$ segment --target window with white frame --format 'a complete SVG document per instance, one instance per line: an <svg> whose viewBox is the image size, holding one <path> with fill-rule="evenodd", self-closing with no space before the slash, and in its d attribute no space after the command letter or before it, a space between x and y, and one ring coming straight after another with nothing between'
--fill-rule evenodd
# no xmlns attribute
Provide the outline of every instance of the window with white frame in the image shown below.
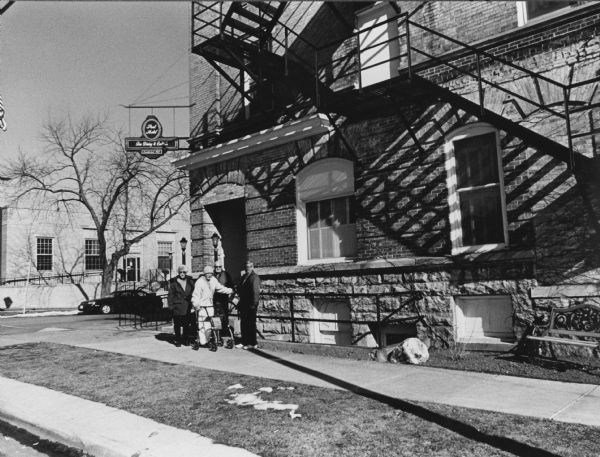
<svg viewBox="0 0 600 457"><path fill-rule="evenodd" d="M398 76L399 55L398 30L398 22L392 18L399 15L388 2L378 2L369 8L359 11L356 15L356 24L359 31L358 38L359 42L360 76L361 86L363 87Z"/></svg>
<svg viewBox="0 0 600 457"><path fill-rule="evenodd" d="M53 239L44 237L38 237L36 241L36 266L37 270L42 271L51 271L53 268Z"/></svg>
<svg viewBox="0 0 600 457"><path fill-rule="evenodd" d="M517 9L518 25L521 26L526 24L531 21L540 17L545 16L563 9L567 12L567 8L580 5L587 2L581 1L557 0L547 1L549 0L527 0L525 1L516 1Z"/></svg>
<svg viewBox="0 0 600 457"><path fill-rule="evenodd" d="M172 242L164 241L158 241L158 271L168 270L172 269L171 268L171 258L170 253L172 256Z"/></svg>
<svg viewBox="0 0 600 457"><path fill-rule="evenodd" d="M304 168L297 176L297 217L298 259L299 263L312 263L341 260L356 255L356 245L354 195L354 182L353 163L347 160L335 158L320 160Z"/></svg>
<svg viewBox="0 0 600 457"><path fill-rule="evenodd" d="M84 243L85 270L99 270L102 268L100 258L100 250L98 240L94 239L86 239Z"/></svg>
<svg viewBox="0 0 600 457"><path fill-rule="evenodd" d="M447 158L446 162L452 248L453 253L481 251L504 247L508 244L508 240L502 168L498 133L491 125L478 123L468 125L456 130L447 140Z"/></svg>

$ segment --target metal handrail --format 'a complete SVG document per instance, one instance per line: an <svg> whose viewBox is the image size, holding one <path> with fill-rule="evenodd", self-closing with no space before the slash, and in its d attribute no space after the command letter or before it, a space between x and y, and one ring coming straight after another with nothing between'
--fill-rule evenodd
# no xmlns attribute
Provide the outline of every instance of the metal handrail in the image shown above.
<svg viewBox="0 0 600 457"><path fill-rule="evenodd" d="M571 114L591 108L598 104L592 104L588 107L571 107L570 96L573 89L600 82L600 76L577 82L566 84L513 63L503 58L444 34L429 27L420 24L410 19L417 9L409 13L400 13L366 28L353 32L341 39L317 46L278 19L276 21L277 33L272 33L271 40L283 49L283 56L287 75L289 56L304 67L314 79L314 100L317 106L320 106L321 92L320 84L327 84L321 79L322 70L359 53L355 71L344 71L344 77L358 75L358 87L363 90L361 73L368 69L390 62L407 58L407 69L409 80L416 71L422 72L434 65L444 65L453 70L476 79L478 86L479 104L482 114L485 107L483 83L516 98L526 102L563 120L566 124L568 148L571 152L571 169L574 163L573 136L571 129ZM376 43L365 49L351 49L347 54L323 63L319 63L319 52L359 37L371 30L394 21L398 27L398 35L384 41ZM524 94L518 93L481 76L483 62L488 66L492 64L499 64L520 72L526 77L531 78L538 89L539 102ZM415 32L410 29L416 29L456 45L459 48L452 51L450 56L435 56L411 44L411 37ZM399 53L388 59L367 66L361 65L360 54L366 50L381 46L397 40L400 50L404 45L407 53ZM562 97L558 102L545 103L540 94L539 80L557 88ZM313 62L309 62L291 48L298 40L309 48L308 51L313 53ZM417 67L412 60L413 51L429 59L429 64L419 63ZM564 113L551 108L556 105L562 106ZM215 9L208 5L202 11ZM466 62L460 64L455 61L460 59ZM293 42L289 42L290 35L294 37ZM476 74L469 70L474 66ZM278 36L284 34L284 41ZM405 33L400 33L403 27Z"/></svg>
<svg viewBox="0 0 600 457"><path fill-rule="evenodd" d="M268 297L285 297L289 299L288 315L276 314L263 314L257 315L257 319L267 320L290 321L290 334L291 342L297 342L295 322L318 322L357 325L375 325L375 332L374 337L378 346L382 347L382 326L386 324L411 321L427 323L416 303L422 296L421 292L413 291L408 292L362 293L326 293L304 292L261 292L261 299L264 300ZM363 297L373 297L375 302L375 319L323 319L297 316L294 304L294 297L308 298L314 302L315 298L342 298ZM403 301L402 305L392 310L387 316L382 318L383 311L380 297L404 297L408 300ZM409 316L392 318L406 307L407 302L413 302L414 312ZM373 331L369 330L354 340L352 344L356 343ZM231 313L230 316L239 316L239 313Z"/></svg>
<svg viewBox="0 0 600 457"><path fill-rule="evenodd" d="M90 272L86 273L67 274L47 276L41 275L26 277L6 279L0 279L0 285L5 286L15 286L19 283L30 284L37 284L39 285L51 283L69 284L82 282L85 278L92 277L97 277L103 274L100 272ZM79 282L75 281L79 278Z"/></svg>
<svg viewBox="0 0 600 457"><path fill-rule="evenodd" d="M530 76L538 78L547 82L558 86L561 88L566 88L567 86L559 82L527 69L514 64L502 58L489 53L474 46L465 43L434 30L430 28L416 23L408 19L409 24L449 41L471 51L476 54L482 55L502 64L523 72Z"/></svg>
<svg viewBox="0 0 600 457"><path fill-rule="evenodd" d="M566 115L552 109L547 105L543 105L529 98L527 98L497 84L484 78L479 74L474 74L465 69L463 69L426 52L413 47L412 50L431 59L439 62L440 64L445 65L461 73L478 79L478 82L483 82L506 93L529 103L541 109L549 112L566 120ZM483 108L482 98L483 100L482 88L479 86L480 98L480 104ZM563 86L561 90L565 90Z"/></svg>

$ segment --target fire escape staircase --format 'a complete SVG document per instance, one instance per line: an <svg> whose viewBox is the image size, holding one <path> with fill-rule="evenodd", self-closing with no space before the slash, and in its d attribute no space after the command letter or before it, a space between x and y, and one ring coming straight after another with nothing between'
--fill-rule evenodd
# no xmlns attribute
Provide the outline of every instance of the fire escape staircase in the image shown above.
<svg viewBox="0 0 600 457"><path fill-rule="evenodd" d="M196 16L210 12L219 19L211 23L213 31L212 36L207 37L200 34L200 28L195 30L195 34L202 39L199 44L193 44L192 52L205 58L241 95L247 102L256 104L265 115L272 111L273 87L274 82L290 79L287 83L292 86L301 88L315 79L311 73L299 68L289 69L294 64L285 61L284 57L272 52L272 32L286 6L285 2L233 2L226 12L222 11L223 3L213 3L198 12ZM239 79L228 69L224 68L223 65L240 71ZM248 76L252 83L252 89L248 89ZM295 101L288 98L287 103Z"/></svg>
<svg viewBox="0 0 600 457"><path fill-rule="evenodd" d="M227 12L219 15L218 34L203 38L196 28L193 33L203 40L193 47L193 52L206 58L244 97L248 98L242 82L237 81L219 65L221 63L247 73L260 87L254 99L261 104L261 87L268 83L286 84L290 90L299 92L323 113L350 114L365 101L388 103L416 90L431 94L521 139L526 143L563 162L582 175L598 175L598 161L574 150L573 141L576 137L600 133L600 129L574 134L571 130L570 116L574 113L600 106L599 102L590 101L587 105L572 108L569 103L570 93L587 84L600 86L600 77L568 85L555 81L412 21L406 13L391 18L403 32L397 38L405 52L391 58L402 64L399 76L363 88L361 84L361 73L366 67L361 67L361 52L358 35L362 30L344 38L344 43L354 38L355 46L350 52L357 68L354 74L359 86L341 91L331 90L331 81L322 81L325 67L329 62L319 63L319 48L308 42L294 31L278 21L285 7L285 2L234 2ZM486 87L495 89L514 99L561 120L566 127L566 144L560 143L487 106L485 100ZM537 90L537 100L527 93L519 93L483 76L484 69L495 65L505 65L531 79ZM462 52L451 58L436 57L411 43L411 33L420 36L424 34L450 42ZM471 76L477 83L478 102L473 101L446 86L453 78ZM562 103L545 103L540 90L540 81L546 85L557 85L564 95ZM313 61L297 54L290 48L290 42L301 40L314 53ZM444 80L427 71L433 67L441 68L453 75ZM411 59L418 55L425 57L426 63L413 64ZM279 53L271 51L273 44L279 47ZM390 88L396 91L396 95L390 96ZM218 2L211 9L222 7ZM277 25L277 36L272 32Z"/></svg>
<svg viewBox="0 0 600 457"><path fill-rule="evenodd" d="M193 42L192 52L203 57L248 101L256 104L263 114L277 116L282 110L297 111L300 106L320 106L324 99L335 99L335 92L314 76L319 72L318 65L314 61L309 63L306 58L290 49L292 37L301 41L302 37L289 28L280 23L279 19L285 8L287 2L233 2L226 12L219 11L223 4L215 3L199 8L194 16L197 20L201 15L210 12L220 16L218 20L208 21L198 20L205 25L194 30L193 35L200 38L199 43ZM251 78L254 87L249 92L244 85L243 76L237 79L223 65L236 69ZM201 30L210 27L214 28L212 36L203 35ZM305 46L312 52L315 48L313 44L305 41ZM273 46L286 50L283 54L272 51ZM277 37L272 33L276 25L280 26ZM278 94L274 96L273 91L274 86L279 86ZM275 102L277 107L271 106Z"/></svg>

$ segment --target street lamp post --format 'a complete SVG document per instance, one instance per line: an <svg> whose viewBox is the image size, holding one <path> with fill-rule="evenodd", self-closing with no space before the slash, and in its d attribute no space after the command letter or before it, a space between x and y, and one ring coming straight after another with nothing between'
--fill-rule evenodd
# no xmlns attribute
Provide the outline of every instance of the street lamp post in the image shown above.
<svg viewBox="0 0 600 457"><path fill-rule="evenodd" d="M214 262L217 262L218 258L218 249L221 238L218 233L215 232L211 237L214 250Z"/></svg>
<svg viewBox="0 0 600 457"><path fill-rule="evenodd" d="M181 241L180 239L180 244L182 252L182 265L185 265L186 263L186 249L188 241L185 237L182 237Z"/></svg>

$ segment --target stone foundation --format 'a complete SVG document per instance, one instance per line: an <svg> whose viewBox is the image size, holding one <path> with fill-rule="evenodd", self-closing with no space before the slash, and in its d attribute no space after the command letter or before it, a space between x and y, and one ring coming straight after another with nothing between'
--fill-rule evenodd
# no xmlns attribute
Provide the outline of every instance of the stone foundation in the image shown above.
<svg viewBox="0 0 600 457"><path fill-rule="evenodd" d="M389 324L388 330L409 335L413 327L416 331L416 336L434 347L443 347L455 341L455 298L473 296L508 296L512 305L512 326L515 340L521 336L534 311L529 290L537 285L533 277L533 266L531 252L505 253L501 262L497 254L493 264L475 261L468 262L443 258L389 260L313 266L309 267L263 268L256 269L262 279L262 292L259 315L285 319L259 319L259 330L265 338L281 341L292 341L291 307L293 307L294 323L293 340L299 342L320 342L315 334L315 324L301 319L315 317L315 310L324 305L337 304L337 309L348 312L347 320L353 321L343 329L341 324L324 323L320 330L326 334L349 333L351 344L371 347L376 345L377 311L379 306L379 321L399 319L405 322ZM335 319L336 314L329 315L325 312L326 319Z"/></svg>

